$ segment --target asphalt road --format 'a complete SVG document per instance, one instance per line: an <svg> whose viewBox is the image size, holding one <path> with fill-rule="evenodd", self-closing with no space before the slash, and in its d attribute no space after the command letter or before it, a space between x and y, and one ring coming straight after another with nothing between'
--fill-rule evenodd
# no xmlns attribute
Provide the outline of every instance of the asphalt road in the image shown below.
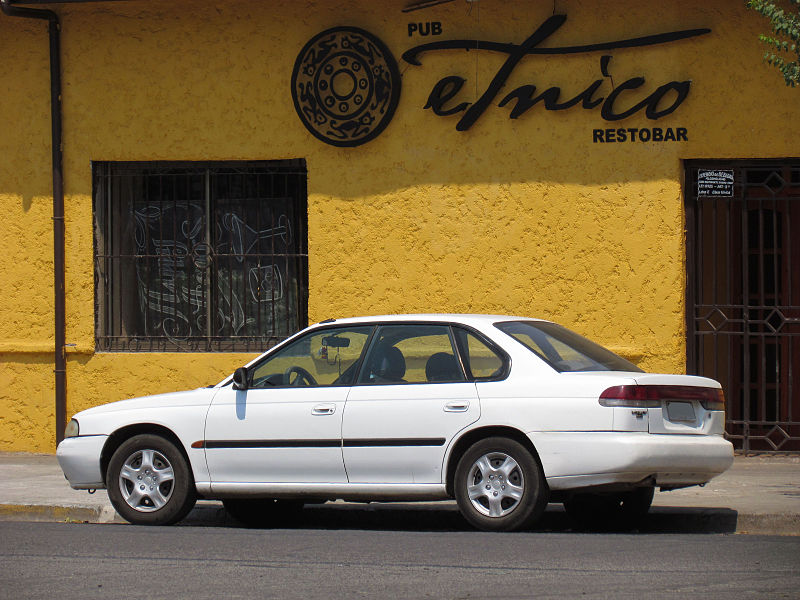
<svg viewBox="0 0 800 600"><path fill-rule="evenodd" d="M154 528L112 524L108 525L0 522L0 594L6 598L272 598L622 598L694 597L703 598L800 598L800 538L707 534L598 534L533 532L497 534L468 531L436 531L329 529L287 529L257 530L234 527L176 527Z"/></svg>

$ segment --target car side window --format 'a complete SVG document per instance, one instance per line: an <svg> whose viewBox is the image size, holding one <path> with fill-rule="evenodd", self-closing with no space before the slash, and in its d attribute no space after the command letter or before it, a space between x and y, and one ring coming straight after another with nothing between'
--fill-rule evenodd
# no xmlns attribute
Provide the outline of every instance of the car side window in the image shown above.
<svg viewBox="0 0 800 600"><path fill-rule="evenodd" d="M249 388L262 388L292 386L310 386L351 385L355 379L356 372L363 349L373 329L372 325L341 328L327 328L314 331L296 340L251 368L252 377Z"/></svg>
<svg viewBox="0 0 800 600"><path fill-rule="evenodd" d="M509 321L494 324L496 327L522 344L559 372L596 371L606 371L610 370L642 372L640 368L603 347L557 324L544 321Z"/></svg>
<svg viewBox="0 0 800 600"><path fill-rule="evenodd" d="M506 364L505 359L473 333L458 327L454 327L454 333L464 361L464 366L469 377L473 379L483 380L494 379L501 376L505 369Z"/></svg>
<svg viewBox="0 0 800 600"><path fill-rule="evenodd" d="M467 381L452 340L449 325L429 325L409 324L407 325L388 325L379 327L367 352L358 382L364 384L436 383Z"/></svg>

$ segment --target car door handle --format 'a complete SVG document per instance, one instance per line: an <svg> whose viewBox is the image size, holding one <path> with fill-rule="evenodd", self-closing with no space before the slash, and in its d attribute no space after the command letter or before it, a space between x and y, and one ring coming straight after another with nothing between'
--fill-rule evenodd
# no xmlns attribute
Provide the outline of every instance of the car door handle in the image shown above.
<svg viewBox="0 0 800 600"><path fill-rule="evenodd" d="M312 412L313 415L331 415L335 413L336 408L336 404L321 404L313 407Z"/></svg>
<svg viewBox="0 0 800 600"><path fill-rule="evenodd" d="M466 412L469 407L469 401L451 401L446 404L444 408L444 412Z"/></svg>

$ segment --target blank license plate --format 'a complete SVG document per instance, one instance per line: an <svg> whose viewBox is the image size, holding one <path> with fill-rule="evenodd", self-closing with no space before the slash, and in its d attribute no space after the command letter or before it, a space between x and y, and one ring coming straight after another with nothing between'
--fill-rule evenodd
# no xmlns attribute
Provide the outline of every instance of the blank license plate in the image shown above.
<svg viewBox="0 0 800 600"><path fill-rule="evenodd" d="M667 410L668 416L671 421L690 422L695 422L695 414L693 404L688 402L667 402Z"/></svg>

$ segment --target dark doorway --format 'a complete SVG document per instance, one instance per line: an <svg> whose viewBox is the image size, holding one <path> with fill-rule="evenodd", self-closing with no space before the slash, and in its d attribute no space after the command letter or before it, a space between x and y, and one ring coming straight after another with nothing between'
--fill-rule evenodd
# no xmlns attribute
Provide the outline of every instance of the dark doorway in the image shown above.
<svg viewBox="0 0 800 600"><path fill-rule="evenodd" d="M722 383L727 399L727 436L737 448L747 452L800 452L800 280L800 158L770 161L687 161L685 175L687 247L687 367L689 373L712 377ZM721 171L719 180L733 179L732 185L722 184L715 190L697 183L706 179L709 171Z"/></svg>

